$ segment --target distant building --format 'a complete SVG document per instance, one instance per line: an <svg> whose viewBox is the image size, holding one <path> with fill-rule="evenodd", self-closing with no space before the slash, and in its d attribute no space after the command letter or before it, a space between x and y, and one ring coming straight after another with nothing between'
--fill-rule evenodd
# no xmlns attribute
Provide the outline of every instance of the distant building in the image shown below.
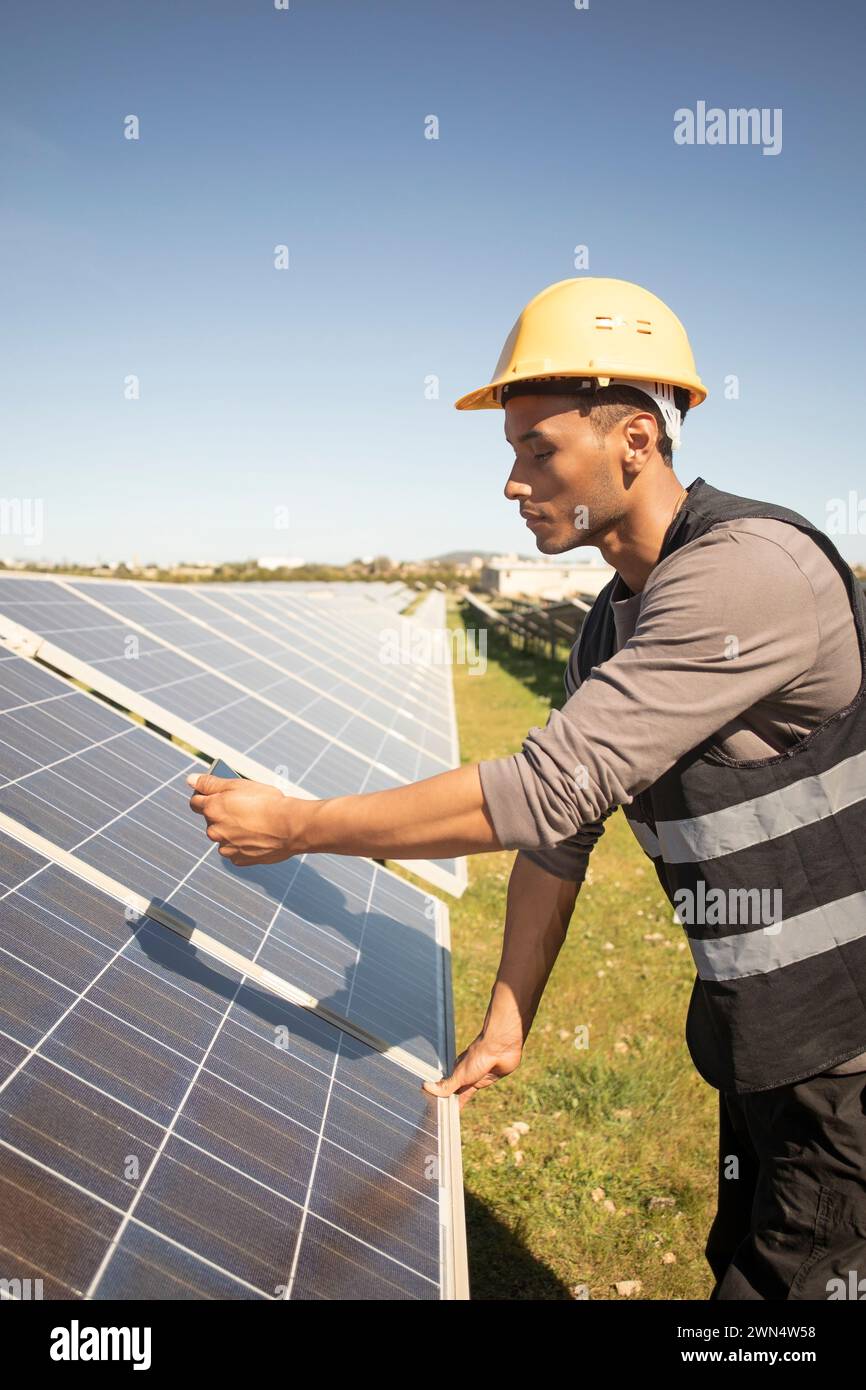
<svg viewBox="0 0 866 1390"><path fill-rule="evenodd" d="M560 564L540 561L524 561L512 556L495 556L483 565L480 574L480 584L491 593L513 597L521 596L560 599L578 595L596 596L614 575L614 569L603 561L573 562Z"/></svg>
<svg viewBox="0 0 866 1390"><path fill-rule="evenodd" d="M296 557L267 556L259 558L257 562L258 568L269 571L273 571L284 568L287 569L295 569L303 566L306 562L302 557Z"/></svg>
<svg viewBox="0 0 866 1390"><path fill-rule="evenodd" d="M174 577L191 578L207 578L213 576L215 570L214 566L198 564L179 564L172 567L171 573Z"/></svg>

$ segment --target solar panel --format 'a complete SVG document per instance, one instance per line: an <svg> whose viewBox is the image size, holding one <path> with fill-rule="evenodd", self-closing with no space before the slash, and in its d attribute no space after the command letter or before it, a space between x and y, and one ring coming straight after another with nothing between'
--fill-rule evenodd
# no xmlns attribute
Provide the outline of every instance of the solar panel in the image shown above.
<svg viewBox="0 0 866 1390"><path fill-rule="evenodd" d="M371 604L360 610L348 610L342 602L329 605L298 599L280 591L244 585L231 587L209 586L208 593L222 605L232 600L247 610L265 615L271 631L305 632L308 640L321 642L321 627L327 613L328 638L336 654L342 653L370 677L385 675L392 697L414 713L424 710L424 716L451 739L450 762L459 762L459 747L451 717L453 698L450 665L429 649L429 643L420 641L416 621L397 616Z"/></svg>
<svg viewBox="0 0 866 1390"><path fill-rule="evenodd" d="M201 821L189 812L185 776L203 766L161 737L29 661L9 654L0 657L0 813L78 861L169 911L178 920L193 923L212 940L249 958L309 995L328 1011L433 1070L446 1064L448 1041L443 984L447 963L444 905L370 861L326 855L307 856L253 869L234 869L203 834Z"/></svg>
<svg viewBox="0 0 866 1390"><path fill-rule="evenodd" d="M287 714L269 699L268 688L253 694L147 633L129 627L130 622L54 581L4 577L0 579L0 636L17 638L19 627L46 640L43 658L139 714L164 731L186 740L209 757L222 757L243 774L272 782L276 774L300 792L322 798L401 785L401 775ZM399 861L433 883L459 893L466 886L465 861L449 859L435 862L418 860ZM396 736L390 736L389 749L404 748ZM290 679L268 667L276 683ZM187 621L197 637L205 630ZM415 752L410 756L414 763L425 755ZM244 661L256 661L231 648Z"/></svg>
<svg viewBox="0 0 866 1390"><path fill-rule="evenodd" d="M386 724L376 723L351 705L339 703L327 694L292 675L275 663L274 647L264 659L237 645L136 585L90 581L64 586L106 607L115 618L142 626L152 638L203 664L211 674L235 682L245 692L266 697L276 715L288 716L294 725L301 721L311 747L337 739L345 751L381 765L396 778L413 781L448 769L450 763L410 744L404 734L389 727L394 723L394 709L385 710ZM101 610L91 607L82 620L86 622Z"/></svg>
<svg viewBox="0 0 866 1390"><path fill-rule="evenodd" d="M42 1280L44 1298L267 1299L427 1299L465 1294L459 1203L454 1204L455 1102L437 1102L420 1090L418 1079L319 1017L271 995L146 917L130 924L123 903L0 833L0 875L3 911L0 920L0 1235L5 1279Z"/></svg>
<svg viewBox="0 0 866 1390"><path fill-rule="evenodd" d="M416 745L439 757L447 767L456 765L447 701L437 710L425 683L416 694L409 675L369 657L370 642L357 651L329 632L330 645L315 624L305 622L304 616L264 594L258 601L225 586L192 589L185 585L152 586L148 591L164 603L181 610L230 639L238 641L308 680L387 725L393 724ZM374 642L373 651L383 644Z"/></svg>

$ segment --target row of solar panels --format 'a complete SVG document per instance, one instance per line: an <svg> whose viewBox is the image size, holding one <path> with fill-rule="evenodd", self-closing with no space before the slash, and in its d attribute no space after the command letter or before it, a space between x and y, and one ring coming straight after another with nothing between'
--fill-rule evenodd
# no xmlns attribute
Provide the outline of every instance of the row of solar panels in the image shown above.
<svg viewBox="0 0 866 1390"><path fill-rule="evenodd" d="M460 764L450 671L446 664L428 659L424 645L412 644L415 624L361 595L343 601L330 586L305 599L276 591L276 584L204 586L2 577L0 581L0 636L99 691L210 757L222 757L245 775L282 785L293 794L324 797L381 790L428 778ZM466 885L465 860L399 861L434 885L460 896Z"/></svg>
<svg viewBox="0 0 866 1390"><path fill-rule="evenodd" d="M44 1296L110 1298L399 1298L467 1295L457 1101L435 1101L420 1086L454 1062L446 905L369 860L312 855L252 870L236 870L220 857L187 807L186 774L205 765L165 737L179 720L152 699L155 688L197 730L198 702L250 738L262 711L232 686L233 716L220 708L206 660L189 662L173 640L232 644L150 586L0 579L0 1028L0 1289L12 1297L26 1279L42 1281ZM334 718L331 699L306 679L320 669L324 629L312 616L320 602L328 605L327 641L341 647L334 678L375 721L385 697L370 681L369 645L383 617L378 604L333 592L281 598L270 584L252 598L263 637L268 613L293 640L252 654L234 641L234 659L248 681L269 674L279 701L302 700L323 724ZM313 718L307 719L303 793L318 795L331 747ZM295 752L297 722L286 718L258 730L277 758L281 735ZM91 596L93 587L123 609L134 656L116 650L119 613ZM161 730L149 728L69 681L86 671L89 684ZM219 738L220 749L241 772L258 765ZM244 595L221 592L227 618ZM424 729L433 736L437 703L430 698ZM306 651L289 674L285 650ZM449 691L441 725L454 725ZM199 594L183 591L182 600L198 611Z"/></svg>

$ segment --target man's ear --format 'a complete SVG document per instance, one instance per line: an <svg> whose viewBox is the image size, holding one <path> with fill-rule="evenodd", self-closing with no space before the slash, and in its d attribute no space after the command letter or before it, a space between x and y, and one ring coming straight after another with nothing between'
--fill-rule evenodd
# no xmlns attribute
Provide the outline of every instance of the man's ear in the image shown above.
<svg viewBox="0 0 866 1390"><path fill-rule="evenodd" d="M658 423L653 415L649 412L640 411L626 418L622 425L625 444L625 459L627 464L643 466L658 447L659 437Z"/></svg>

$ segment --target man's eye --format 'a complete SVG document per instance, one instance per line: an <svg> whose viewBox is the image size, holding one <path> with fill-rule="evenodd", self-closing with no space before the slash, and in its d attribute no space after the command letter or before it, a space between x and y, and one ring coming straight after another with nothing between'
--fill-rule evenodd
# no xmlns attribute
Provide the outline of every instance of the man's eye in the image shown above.
<svg viewBox="0 0 866 1390"><path fill-rule="evenodd" d="M553 450L542 453L534 454L534 458L536 462L542 462L552 456Z"/></svg>

